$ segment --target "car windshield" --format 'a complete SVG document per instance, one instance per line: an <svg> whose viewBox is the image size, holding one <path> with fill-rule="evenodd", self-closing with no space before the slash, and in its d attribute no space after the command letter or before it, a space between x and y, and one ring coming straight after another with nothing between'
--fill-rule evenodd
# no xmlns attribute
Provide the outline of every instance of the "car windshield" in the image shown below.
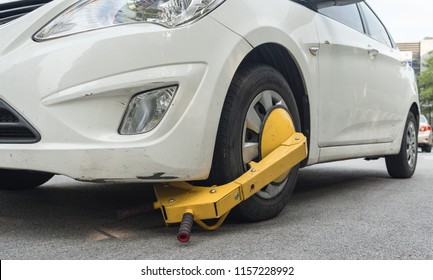
<svg viewBox="0 0 433 280"><path fill-rule="evenodd" d="M425 116L423 115L421 115L420 119L420 123L421 122L427 123L427 120Z"/></svg>

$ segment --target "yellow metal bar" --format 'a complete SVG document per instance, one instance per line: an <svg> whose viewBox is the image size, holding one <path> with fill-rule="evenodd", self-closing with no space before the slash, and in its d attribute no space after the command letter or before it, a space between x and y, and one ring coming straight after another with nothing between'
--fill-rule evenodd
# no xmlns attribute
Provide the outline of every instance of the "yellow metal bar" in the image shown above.
<svg viewBox="0 0 433 280"><path fill-rule="evenodd" d="M181 223L184 213L192 213L196 222L201 220L225 218L230 210L259 191L277 178L288 172L291 168L307 157L307 144L305 136L300 133L293 133L290 137L258 163L252 162L250 164L251 168L245 173L237 179L223 186L203 187L193 186L185 182L155 185L155 191L158 202L154 205L161 210L166 223ZM211 229L216 229L214 225Z"/></svg>
<svg viewBox="0 0 433 280"><path fill-rule="evenodd" d="M208 231L213 231L218 229L223 223L227 217L229 213L228 211L226 214L225 214L220 218L218 220L214 225L209 225L205 223L201 220L195 220L196 223L204 229Z"/></svg>

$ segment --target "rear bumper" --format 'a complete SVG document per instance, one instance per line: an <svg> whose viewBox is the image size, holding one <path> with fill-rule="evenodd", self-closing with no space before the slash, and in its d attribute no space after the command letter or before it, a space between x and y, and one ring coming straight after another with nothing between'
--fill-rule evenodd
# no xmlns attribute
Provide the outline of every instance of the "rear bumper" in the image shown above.
<svg viewBox="0 0 433 280"><path fill-rule="evenodd" d="M418 144L421 145L432 145L432 139L433 141L432 133L431 131L428 131L424 132L419 132L418 137Z"/></svg>

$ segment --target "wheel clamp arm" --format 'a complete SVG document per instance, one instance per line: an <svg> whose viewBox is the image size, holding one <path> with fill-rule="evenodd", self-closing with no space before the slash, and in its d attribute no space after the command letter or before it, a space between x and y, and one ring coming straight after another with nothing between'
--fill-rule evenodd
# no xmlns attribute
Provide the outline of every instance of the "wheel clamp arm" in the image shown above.
<svg viewBox="0 0 433 280"><path fill-rule="evenodd" d="M230 210L259 191L277 178L288 172L292 168L307 157L307 145L306 137L300 133L295 133L259 162L250 162L250 169L245 173L235 180L227 184L221 186L205 187L194 186L184 182L154 185L157 200L154 204L154 209L161 209L166 224L181 223L178 239L183 242L188 242L193 220L199 225L207 230L214 230L220 227ZM219 219L217 223L211 226L208 225L202 221L210 219Z"/></svg>

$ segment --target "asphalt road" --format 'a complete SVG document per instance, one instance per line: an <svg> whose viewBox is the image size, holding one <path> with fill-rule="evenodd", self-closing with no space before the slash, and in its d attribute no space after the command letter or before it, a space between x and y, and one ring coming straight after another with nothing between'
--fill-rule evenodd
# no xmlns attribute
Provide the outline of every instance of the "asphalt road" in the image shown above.
<svg viewBox="0 0 433 280"><path fill-rule="evenodd" d="M181 245L176 239L177 227L165 227L159 212L149 213L125 220L119 220L116 215L117 210L151 201L152 190L139 185L102 184L80 183L58 175L44 186L33 191L9 192L0 192L0 259L332 259L428 259L433 260L433 154L420 153L416 176L409 180L395 180L390 178L386 172L384 160L370 162L356 160L319 165L303 169L294 195L285 210L276 219L254 224L240 224L229 221L217 232L206 232L195 226L190 243Z"/></svg>

